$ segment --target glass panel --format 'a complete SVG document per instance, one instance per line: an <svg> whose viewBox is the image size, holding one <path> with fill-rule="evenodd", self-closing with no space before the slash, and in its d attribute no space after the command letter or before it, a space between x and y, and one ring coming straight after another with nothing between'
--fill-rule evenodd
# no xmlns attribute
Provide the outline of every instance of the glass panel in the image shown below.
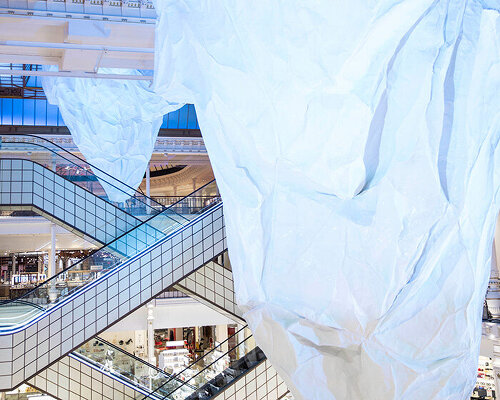
<svg viewBox="0 0 500 400"><path fill-rule="evenodd" d="M128 382L135 386L140 390L147 393L157 389L173 377L158 368L108 342L97 337L89 341L72 353L74 355L92 364L98 369L108 373Z"/></svg>
<svg viewBox="0 0 500 400"><path fill-rule="evenodd" d="M168 236L211 207L220 202L220 197L215 197L212 201L202 207L190 207L190 200L183 199L119 237L107 245L41 284L18 299L0 303L0 330L8 330L25 323L31 319L69 296L83 286L98 279L114 270L118 266L160 240ZM213 181L191 194L196 197L204 193L218 193L216 183ZM182 210L181 215L173 210Z"/></svg>
<svg viewBox="0 0 500 400"><path fill-rule="evenodd" d="M58 175L68 180L110 203L116 207L138 218L144 220L157 213L162 211L164 207L147 197L142 193L131 188L117 179L93 166L82 159L67 151L58 145L46 139L33 135L0 135L0 157L4 159L21 159L30 160L43 166L53 171ZM111 202L100 182L105 183L126 194L129 199L123 202ZM93 171L99 171L99 181L97 178Z"/></svg>
<svg viewBox="0 0 500 400"><path fill-rule="evenodd" d="M252 336L248 335L245 339L233 347L228 347L231 339L247 330L245 326L239 331L182 371L174 376L143 399L153 399L162 398L174 400L193 398L208 399L242 375L256 366L266 358L263 352L256 346Z"/></svg>
<svg viewBox="0 0 500 400"><path fill-rule="evenodd" d="M218 195L213 193L206 193L198 196L194 196L187 198L183 198L179 196L158 196L152 197L156 202L164 206L169 206L178 203L175 207L177 212L182 213L183 211L183 207L193 208L197 208L202 209L208 205L218 197Z"/></svg>
<svg viewBox="0 0 500 400"><path fill-rule="evenodd" d="M263 352L256 346L248 328L244 327L220 344L177 374L172 375L130 354L116 346L99 338L94 338L73 352L74 356L92 364L96 368L128 382L144 393L149 393L143 399L156 399L161 398L175 400L194 398L208 399L242 375L256 366L266 358ZM246 336L244 340L232 347L228 347L239 335Z"/></svg>

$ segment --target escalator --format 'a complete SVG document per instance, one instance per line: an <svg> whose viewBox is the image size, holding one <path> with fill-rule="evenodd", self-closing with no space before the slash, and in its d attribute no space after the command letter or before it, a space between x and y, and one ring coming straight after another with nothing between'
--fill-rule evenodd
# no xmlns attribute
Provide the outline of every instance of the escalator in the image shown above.
<svg viewBox="0 0 500 400"><path fill-rule="evenodd" d="M172 379L176 380L179 379L168 373L125 351L119 347L112 344L98 337L96 337L85 344L69 355L71 357L90 366L96 371L100 372L134 389L136 392L146 396L152 391L163 386L167 382Z"/></svg>
<svg viewBox="0 0 500 400"><path fill-rule="evenodd" d="M82 392L90 393L95 392L94 397L98 396L104 391L116 391L116 398L124 397L136 398L149 393L144 389L160 386L166 379L161 380L163 372L119 348L96 337L45 370L39 373L27 383L50 395L63 399L73 399ZM217 257L175 285L175 289L182 290L189 285L189 295L206 304L217 311L228 316L232 315L234 320L245 323L240 314L234 315L235 304L233 283L229 265L221 265L216 260L228 257ZM226 293L224 301L213 301L215 293ZM102 389L106 377L113 378L113 383ZM61 382L60 375L65 375L69 380ZM92 379L81 379L82 375L92 376ZM92 398L91 394L84 398ZM191 282L198 282L194 286ZM70 394L69 387L73 388ZM155 383L150 382L152 378Z"/></svg>
<svg viewBox="0 0 500 400"><path fill-rule="evenodd" d="M108 243L164 209L160 204L133 189L57 145L45 139L30 135L0 135L0 210L3 215L35 215L40 214L71 231L75 234L99 245ZM107 196L104 186L129 199L124 202L112 202ZM93 171L99 171L99 181L95 176ZM87 179L74 180L74 176Z"/></svg>
<svg viewBox="0 0 500 400"><path fill-rule="evenodd" d="M126 316L158 294L182 280L226 249L222 207L215 182L211 182L191 195L210 200L194 206L189 196L167 208L148 207L149 199L141 199L138 207L122 204L120 209L124 211L134 210L136 219L143 219L130 230L117 237L99 250L38 286L18 299L0 303L0 390L12 389L33 376L114 323ZM10 172L16 171L33 161L2 158L2 166L10 166ZM25 144L16 142L10 146L6 140L2 139L2 152L25 151ZM84 180L83 184L96 181ZM38 196L46 196L44 191ZM2 177L8 176L2 171Z"/></svg>
<svg viewBox="0 0 500 400"><path fill-rule="evenodd" d="M129 243L133 240L144 241L148 237L151 244L155 238L164 236L149 223L143 224L143 220L148 220L165 208L143 194L136 191L99 169L99 180L84 179L75 184L72 180L68 180L69 176L95 177L92 171L98 169L59 146L43 138L30 135L0 135L0 208L3 216L14 215L41 215L81 237L101 247L108 242L109 255L108 259L102 259L101 266L108 269L115 256L127 255L127 251L135 255L135 250L123 245L123 240L114 240L118 238L126 238ZM41 310L39 303L45 303L44 298L39 296L27 301L24 297L17 301L15 309L3 309L4 313L0 317L0 326L6 326L16 322L16 318ZM77 268L68 269L66 275L72 272L71 280L81 280L82 274L88 274L95 265L91 262L96 258L92 255L80 261ZM126 202L119 203L110 201L104 189L103 184L126 197L130 196ZM180 221L187 219L173 212L164 212L165 217ZM54 297L54 289L49 296Z"/></svg>
<svg viewBox="0 0 500 400"><path fill-rule="evenodd" d="M245 389L251 397L251 390L257 394L257 382L261 390L265 389L266 394L275 393L275 400L287 392L286 387L266 360L264 353L257 347L248 328L244 327L194 361L176 370L164 371L146 362L99 338L93 339L76 351L70 354L68 364L77 361L91 368L93 380L88 382L90 386L98 382L99 389L105 378L99 378L99 374L112 379L119 384L129 389L120 388L120 392L127 392L126 398L135 399L193 400L222 398L223 392L234 393L234 384L242 378L249 378L249 383ZM67 391L60 387L50 389L46 377L41 378L35 377L29 384L51 395L64 400L73 398L77 396L71 389ZM93 387L77 388L80 392L94 393ZM68 387L77 387L80 382L74 382L70 379Z"/></svg>
<svg viewBox="0 0 500 400"><path fill-rule="evenodd" d="M188 400L201 399L205 400L212 399L236 381L266 360L264 353L256 346L248 328L243 327L233 335L185 368L148 393L143 399ZM241 334L243 339L237 340Z"/></svg>

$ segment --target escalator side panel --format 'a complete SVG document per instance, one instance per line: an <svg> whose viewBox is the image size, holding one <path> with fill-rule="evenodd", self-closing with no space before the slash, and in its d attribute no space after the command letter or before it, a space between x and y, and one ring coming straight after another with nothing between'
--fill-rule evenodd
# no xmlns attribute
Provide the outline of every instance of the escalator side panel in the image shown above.
<svg viewBox="0 0 500 400"><path fill-rule="evenodd" d="M233 277L231 271L216 263L211 261L188 276L173 287L178 290L197 300L207 306L214 309L222 314L235 321L242 324L246 324L236 303L234 289Z"/></svg>
<svg viewBox="0 0 500 400"><path fill-rule="evenodd" d="M140 220L91 193L58 175L52 171L30 160L0 159L0 209L7 210L25 210L34 207L54 221L59 221L67 229L80 236L86 236L99 243L108 243L141 223Z"/></svg>
<svg viewBox="0 0 500 400"><path fill-rule="evenodd" d="M69 356L65 356L57 362L38 374L27 382L31 386L57 399L68 400L114 399L133 400L141 398L143 394L135 390L124 383L112 378L104 371L100 371L93 369L81 362Z"/></svg>
<svg viewBox="0 0 500 400"><path fill-rule="evenodd" d="M26 383L52 396L62 400L87 400L105 398L130 400L141 399L145 396L140 392L134 390L123 383L109 377L105 372L94 369L90 370L87 366L70 357L66 356ZM279 376L268 360L264 360L254 368L242 375L209 400L232 400L240 398L250 398L272 400L281 399L288 391L287 386Z"/></svg>
<svg viewBox="0 0 500 400"><path fill-rule="evenodd" d="M121 399L128 400L142 399L144 395L140 392L134 390L123 383L109 377L105 372L94 369L89 370L87 366L70 357L66 356L26 383L52 396L62 400L87 400L103 398ZM248 398L276 400L282 398L288 391L286 386L268 360L265 360L241 376L209 400L233 400L239 398Z"/></svg>
<svg viewBox="0 0 500 400"><path fill-rule="evenodd" d="M191 290L189 292L195 294L197 298L208 306L223 314L240 322L245 325L243 318L234 315L235 306L234 301L234 291L232 275L231 271L211 261L206 264L179 282L175 287L187 282ZM39 373L27 383L34 386L47 393L46 387L51 376L53 377L51 383L51 390L50 394L59 398L66 398L66 388L58 384L54 374L60 370L64 374L66 370L65 367L58 367L62 361L69 359L75 369L80 370L77 363L83 364L82 357L77 355L80 349L78 349L49 368ZM120 375L117 369L112 375L107 372L102 364L95 363L90 362L89 366L93 369L92 376L104 376L107 378L98 378L89 390L99 390L101 381L105 380L110 377L117 381L118 388L129 385L135 386L137 389L136 394L140 393L140 388L135 385L126 376L119 380ZM79 381L72 382L80 376L73 375L69 379L70 387L79 387L80 383ZM227 293L223 300L215 299L215 293ZM127 353L120 349L115 349L125 356ZM71 392L71 396L75 396L79 389ZM229 293L233 293L230 300L227 298ZM51 372L47 375L48 369L56 372ZM76 357L72 355L76 353ZM95 338L90 341L93 342Z"/></svg>
<svg viewBox="0 0 500 400"><path fill-rule="evenodd" d="M0 335L0 390L7 390L16 387L108 327L126 316L158 294L170 287L226 249L226 237L221 204L213 207L173 235L137 255L113 271L79 290L62 302L50 309L32 322L11 333Z"/></svg>

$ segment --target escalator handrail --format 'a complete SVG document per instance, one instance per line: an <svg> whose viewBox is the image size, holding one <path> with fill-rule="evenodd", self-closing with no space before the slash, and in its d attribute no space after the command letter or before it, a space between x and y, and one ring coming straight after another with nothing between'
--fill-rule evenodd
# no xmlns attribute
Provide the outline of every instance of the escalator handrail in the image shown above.
<svg viewBox="0 0 500 400"><path fill-rule="evenodd" d="M240 346L252 337L253 336L249 336L243 340L223 354L209 364L204 367L203 369L199 370L196 374L189 378L189 380L183 381L182 381L181 385L177 387L168 393L165 397L169 396L173 393L178 390L182 387L186 385L188 381L194 379L204 371L211 367L211 366L217 362L222 358L238 347ZM209 354L208 352L207 355ZM206 356L205 354L204 357Z"/></svg>
<svg viewBox="0 0 500 400"><path fill-rule="evenodd" d="M249 356L254 351L257 355L260 351L264 357L262 359L258 360L257 364L248 369L240 374L231 381L220 387L219 386L216 393L211 396L217 396L217 395L230 385L234 384L238 380L252 369L256 368L260 364L266 360L267 358L259 346L255 346L254 348L247 353L242 357L235 361L235 363L240 362ZM208 385L213 381L220 375L224 373L227 369L219 374L215 377L208 381L202 386L198 387L194 392L195 393L203 389L207 385ZM214 362L216 362L227 354L235 349L246 341L246 340L241 342L231 349ZM166 395L168 396L175 392L177 388ZM188 399L192 399L193 393L186 398ZM231 368L232 366L228 367Z"/></svg>
<svg viewBox="0 0 500 400"><path fill-rule="evenodd" d="M4 137L19 136L25 136L34 138L45 141L58 148L62 152L70 155L75 158L79 160L83 163L91 167L92 171L96 170L110 178L114 181L119 183L133 191L135 193L137 193L137 190L115 178L110 175L99 168L68 151L62 147L57 144L52 142L49 140L39 136L30 134L11 134L7 135L3 134L0 134L0 139ZM52 149L41 144L32 142L13 142L0 140L0 143L21 144L31 145L40 147L45 149L63 159L80 168L80 166L64 156L59 154ZM163 209L163 206L150 197L146 196L141 190L139 193L147 199L148 199L156 205L161 209ZM104 180L105 182L121 192L128 194L114 184ZM137 200L154 210L156 209L152 206L148 206L147 202L145 202L138 198L136 198ZM135 198L134 195L130 196Z"/></svg>
<svg viewBox="0 0 500 400"><path fill-rule="evenodd" d="M113 344L103 339L98 336L96 336L91 340L97 340L104 343L105 345L110 347L141 363L145 365L149 368L153 369L160 373L169 377L171 377L171 374L166 373L166 372L150 363L130 353L116 345Z"/></svg>
<svg viewBox="0 0 500 400"><path fill-rule="evenodd" d="M115 380L125 385L133 390L138 392L147 397L147 394L150 389L146 388L142 385L138 384L134 382L124 375L118 373L116 374L109 370L106 370L103 365L91 359L73 351L67 356L75 359L79 362L84 364L90 368L94 369L114 380Z"/></svg>
<svg viewBox="0 0 500 400"><path fill-rule="evenodd" d="M81 263L99 251L106 247L109 247L112 243L116 242L134 230L137 229L152 220L152 219L163 215L173 207L180 202L189 197L189 195L182 199L166 208L159 213L152 216L146 220L135 226L130 230L124 233L102 247L96 250L77 262L66 268L25 293L21 296L15 299L4 300L0 301L0 306L12 303L22 299L27 296L39 289L42 285L44 286L48 284L48 282L53 281L59 276L75 266L80 263ZM216 181L214 179L196 190L195 192L200 190ZM183 216L172 211L175 214L188 222L190 221ZM213 203L202 209L204 213L204 211L208 208L217 203ZM82 288L87 285L87 283L79 287Z"/></svg>
<svg viewBox="0 0 500 400"><path fill-rule="evenodd" d="M184 230L197 223L204 217L203 213L191 220L185 225L179 226L177 230L172 231L152 245L142 250L138 253L115 267L111 269L109 273L94 280L87 282L78 288L78 292L84 294L95 286L104 278L108 278L118 273L124 268L136 261L145 254L157 247L162 245L165 241L169 240L174 236L183 232ZM31 325L43 318L45 314L48 314L55 310L59 309L69 302L74 293L72 293L69 297L65 296L64 300L53 303L54 307L48 308L43 307L40 309L47 313L37 315L33 318L23 322L22 325L8 326L6 330L0 330L0 335L4 335L16 333L24 329L27 325ZM222 208L222 202L214 204L213 209L217 209ZM40 307L37 304L36 307Z"/></svg>
<svg viewBox="0 0 500 400"><path fill-rule="evenodd" d="M86 188L78 185L64 176L60 175L43 165L36 161L23 159L20 158L2 157L1 160L24 161L32 163L38 165L45 170L49 171L68 182L78 187L94 196L95 196L101 199L111 206L132 217L139 221L139 219L125 210L106 200L98 196L91 192ZM36 207L33 203L32 205ZM160 213L161 211L157 212ZM102 245L105 246L105 244Z"/></svg>
<svg viewBox="0 0 500 400"><path fill-rule="evenodd" d="M167 394L167 396L169 395L179 388L185 385L188 381L182 381L179 377L183 372L189 369L194 365L200 361L201 359L206 357L212 353L218 348L219 348L246 328L249 326L245 324L245 326L237 331L222 342L216 346L208 352L202 357L186 366L183 370L176 374L170 379L162 385L153 391L147 396L143 398L143 400L149 398L150 394L151 395L170 382L175 379L179 381L181 380L182 384L172 391ZM199 375L203 371L224 356L237 347L242 343L243 343L248 339L252 337L252 334L246 338L240 343L236 346L232 348L225 353L207 366L194 375L190 380Z"/></svg>
<svg viewBox="0 0 500 400"><path fill-rule="evenodd" d="M103 339L98 336L96 336L90 340L97 340L114 349L128 357L133 359L156 371L160 374L165 376L169 381L173 379L179 380L172 375L168 373L144 360L109 342ZM80 353L78 353L74 350L72 353L73 355L85 357L87 359L96 364L100 363ZM193 388L195 386L189 385Z"/></svg>

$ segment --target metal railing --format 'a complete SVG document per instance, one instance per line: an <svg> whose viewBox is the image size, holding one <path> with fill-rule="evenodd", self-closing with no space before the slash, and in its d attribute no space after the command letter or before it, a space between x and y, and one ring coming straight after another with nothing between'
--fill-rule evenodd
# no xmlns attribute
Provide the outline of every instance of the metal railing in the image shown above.
<svg viewBox="0 0 500 400"><path fill-rule="evenodd" d="M0 315L6 315L6 318L0 317L0 329L9 330L17 326L22 325L67 297L84 286L107 274L123 263L135 256L160 240L169 236L177 230L181 228L213 206L220 203L220 198L214 201L204 208L190 208L182 204L188 196L187 197L137 226L132 230L117 238L112 242L52 277L32 290L15 300L0 302ZM214 180L196 191L193 195L206 191L218 191ZM180 215L175 212L175 206L189 212ZM89 265L89 269L82 268L85 262ZM31 303L38 307L28 307L27 303ZM38 306L42 305L42 311Z"/></svg>
<svg viewBox="0 0 500 400"><path fill-rule="evenodd" d="M248 328L245 326L211 350L199 359L195 361L162 385L142 399L161 399L182 398L186 399L209 398L219 392L241 376L255 367L266 359L264 353L256 346L251 334L228 350L223 350Z"/></svg>

